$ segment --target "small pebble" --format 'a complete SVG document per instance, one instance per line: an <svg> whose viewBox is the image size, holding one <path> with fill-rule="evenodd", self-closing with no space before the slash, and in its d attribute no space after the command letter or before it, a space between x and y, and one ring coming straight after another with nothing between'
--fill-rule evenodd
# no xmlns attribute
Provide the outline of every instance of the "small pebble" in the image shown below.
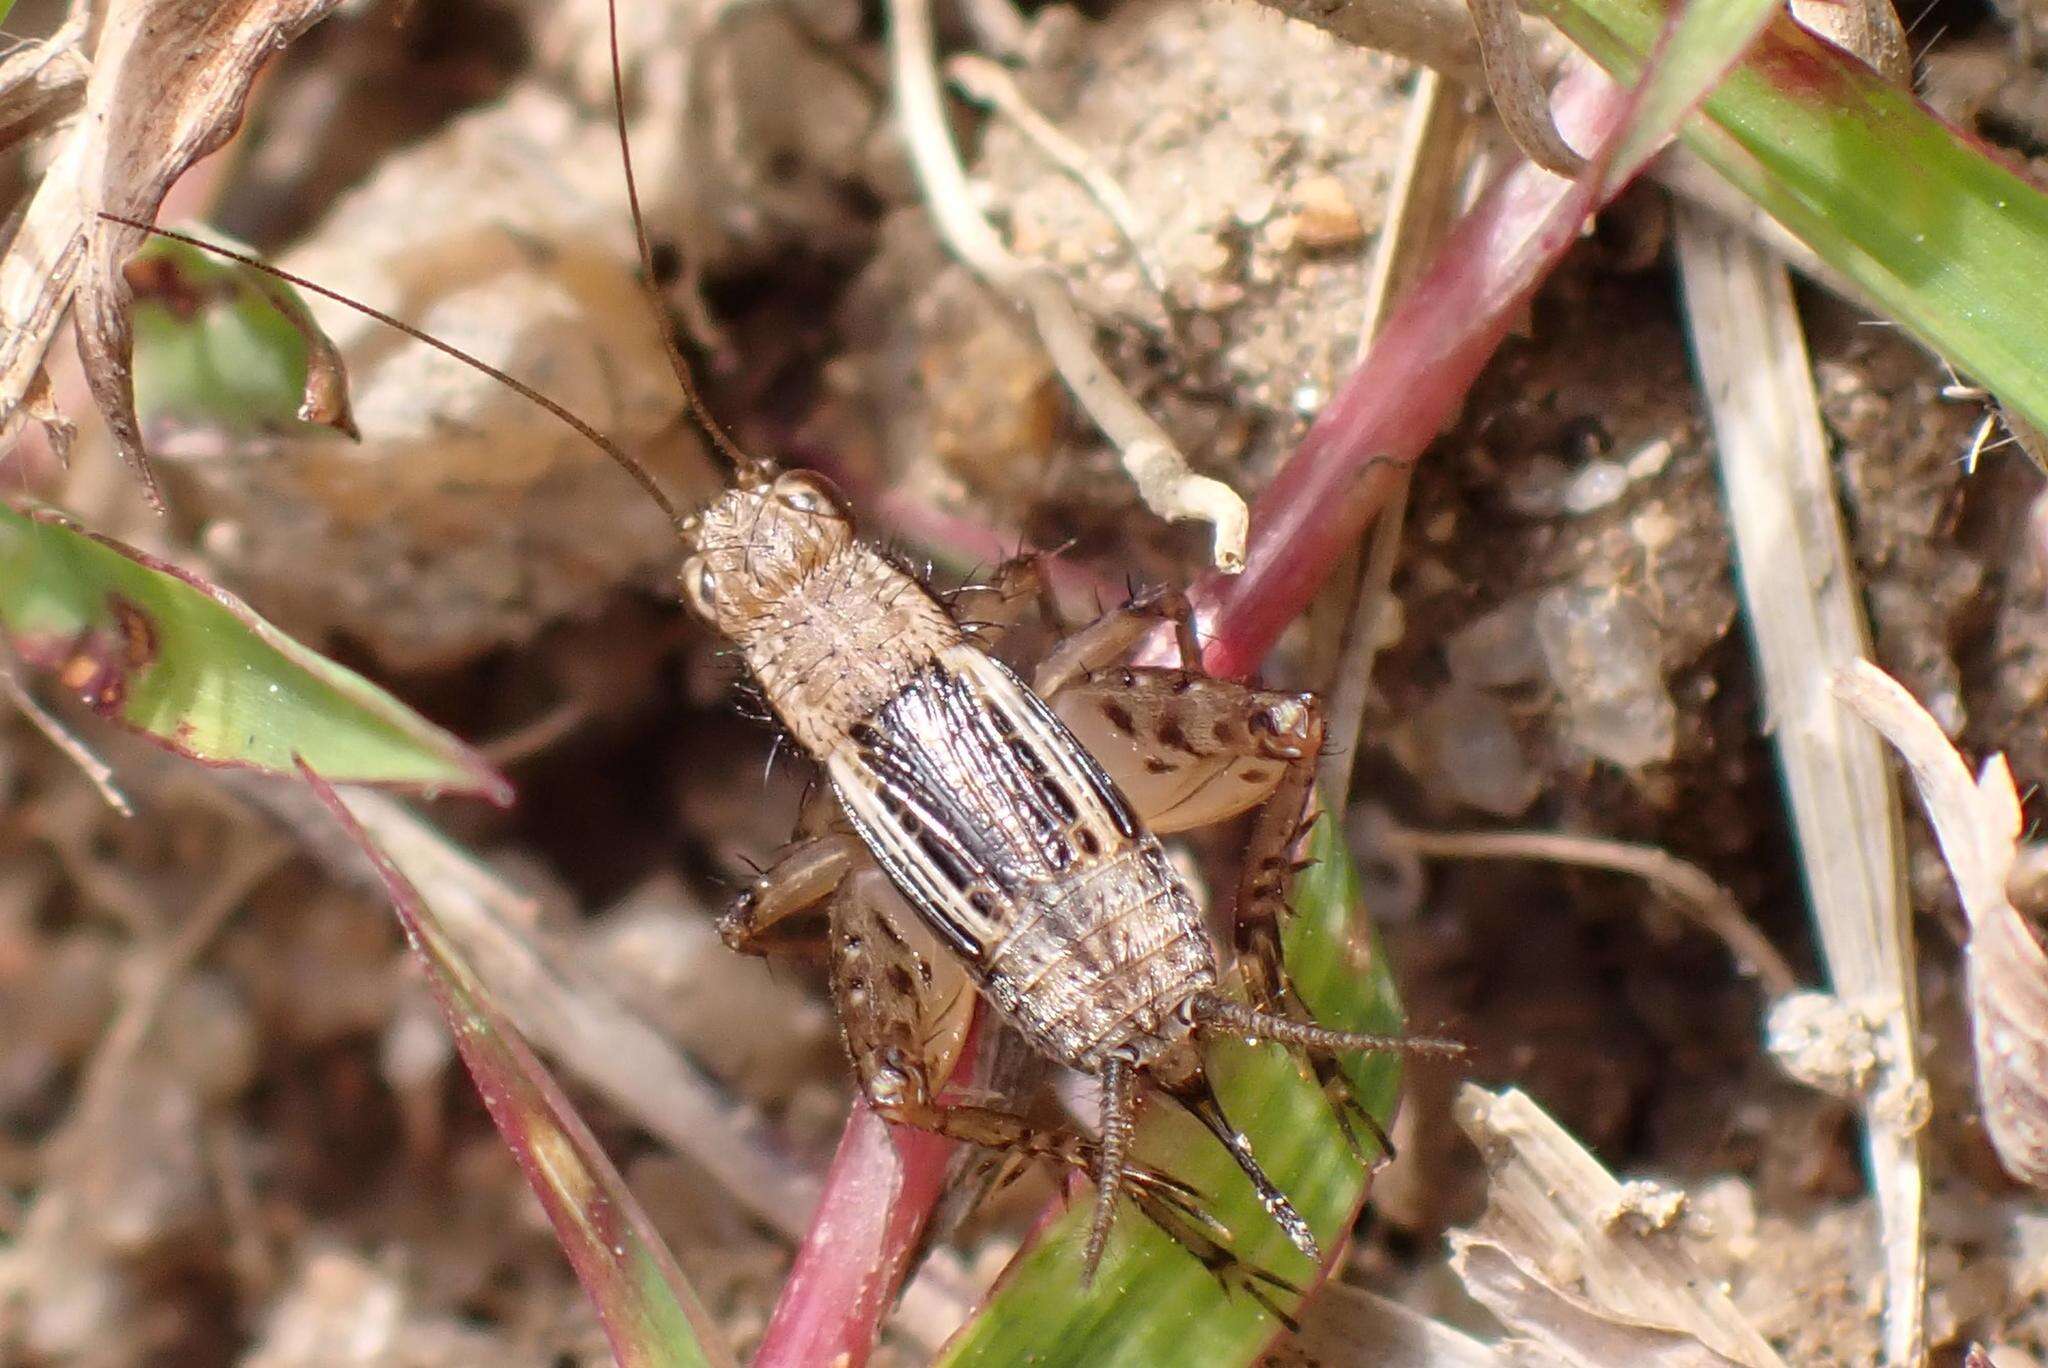
<svg viewBox="0 0 2048 1368"><path fill-rule="evenodd" d="M1295 241L1309 250L1327 250L1356 244L1364 237L1364 225L1358 210L1340 181L1333 176L1323 175L1305 180L1295 188Z"/></svg>
<svg viewBox="0 0 2048 1368"><path fill-rule="evenodd" d="M1577 515L1588 513L1613 504L1623 497L1630 483L1630 476L1622 466L1607 460L1594 460L1573 474L1562 493L1565 512Z"/></svg>
<svg viewBox="0 0 2048 1368"><path fill-rule="evenodd" d="M1636 768L1672 757L1676 742L1676 711L1665 682L1654 628L1634 601L1608 589L1558 588L1543 594L1536 607L1535 628L1551 678L1564 698L1573 740L1586 751L1621 767Z"/></svg>

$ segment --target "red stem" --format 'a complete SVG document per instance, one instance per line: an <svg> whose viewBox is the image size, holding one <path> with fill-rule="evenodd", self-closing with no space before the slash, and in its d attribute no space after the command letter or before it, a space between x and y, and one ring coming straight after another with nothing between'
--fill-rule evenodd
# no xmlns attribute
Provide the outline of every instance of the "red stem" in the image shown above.
<svg viewBox="0 0 2048 1368"><path fill-rule="evenodd" d="M753 1362L756 1368L805 1368L823 1363L855 1368L867 1360L931 1209L942 1194L954 1142L928 1133L889 1125L861 1099L854 1105L827 1176L824 1193Z"/></svg>
<svg viewBox="0 0 2048 1368"><path fill-rule="evenodd" d="M1520 161L1502 174L1450 234L1430 268L1395 308L1361 364L1317 419L1297 450L1254 504L1246 569L1235 577L1210 573L1191 590L1207 645L1204 667L1220 677L1250 676L1285 627L1303 613L1324 581L1384 505L1402 470L1415 462L1443 429L1541 281L1571 246L1596 202L1593 175L1571 182ZM1568 80L1556 100L1559 122L1581 146L1599 145L1616 125L1629 100L1602 76Z"/></svg>

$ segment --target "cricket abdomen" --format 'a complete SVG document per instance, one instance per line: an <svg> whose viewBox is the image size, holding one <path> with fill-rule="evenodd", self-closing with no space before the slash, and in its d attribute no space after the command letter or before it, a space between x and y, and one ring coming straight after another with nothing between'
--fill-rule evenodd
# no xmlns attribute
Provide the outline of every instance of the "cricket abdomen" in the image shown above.
<svg viewBox="0 0 2048 1368"><path fill-rule="evenodd" d="M1215 987L1215 953L1193 902L1154 839L1148 836L1076 875L1047 885L1021 904L1019 920L990 955L981 975L987 995L1046 1055L1092 1074L1114 1053L1140 1064L1186 1032L1180 1009L1196 992Z"/></svg>
<svg viewBox="0 0 2048 1368"><path fill-rule="evenodd" d="M1174 1024L1176 1008L1215 980L1214 950L1193 899L1112 781L1053 712L999 662L965 642L941 650L827 756L827 768L844 811L904 897L958 957L984 994L1048 1056L1093 1073L1113 1051L1140 1060L1184 1031Z"/></svg>

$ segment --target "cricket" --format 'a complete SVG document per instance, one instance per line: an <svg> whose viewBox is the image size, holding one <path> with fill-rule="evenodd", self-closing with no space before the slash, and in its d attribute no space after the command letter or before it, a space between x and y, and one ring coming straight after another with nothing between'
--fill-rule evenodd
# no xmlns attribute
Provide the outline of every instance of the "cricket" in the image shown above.
<svg viewBox="0 0 2048 1368"><path fill-rule="evenodd" d="M1094 0L0 0L0 696L0 1364L1131 1365L1442 1363L2048 1364L2048 838L2048 179L2048 8L2023 4L1661 0Z"/></svg>
<svg viewBox="0 0 2048 1368"><path fill-rule="evenodd" d="M1129 1151L1140 1101L1152 1092L1185 1109L1227 1152L1292 1245L1319 1264L1316 1236L1220 1104L1205 1068L1204 1045L1220 1037L1276 1043L1307 1055L1355 1147L1354 1119L1372 1130L1384 1161L1392 1143L1325 1061L1348 1052L1462 1053L1454 1040L1330 1030L1311 1019L1289 982L1280 935L1325 733L1317 699L1204 675L1195 619L1183 593L1149 591L1077 628L1063 622L1037 554L1003 563L988 582L943 599L904 564L859 536L851 509L828 480L742 450L710 411L670 330L661 330L686 409L730 471L730 489L704 508L685 514L632 455L544 393L398 318L263 262L173 231L107 214L106 218L239 261L365 314L500 381L575 430L638 482L674 524L682 555L678 588L689 608L733 647L782 728L823 776L792 837L719 920L721 938L739 954L776 954L778 927L821 911L827 924L830 984L847 1052L864 1098L884 1120L941 1134L1010 1161L1039 1161L1087 1176L1095 1189L1082 1278L1097 1271L1123 1197L1223 1281L1289 1321L1263 1288L1298 1289L1237 1259L1195 1189L1134 1162ZM969 988L1040 1058L1095 1080L1100 1100L1095 1132L1033 1124L1020 1110L945 1097L963 1032L946 1028L964 1000ZM1253 814L1229 910L1233 959L1221 958L1196 893L1169 860L1160 838ZM615 2L609 38L622 167L649 304L664 318L626 130ZM988 648L1035 613L1058 637L1026 681ZM1156 629L1172 633L1179 667L1138 666L1127 659ZM1248 1000L1227 991L1233 971Z"/></svg>

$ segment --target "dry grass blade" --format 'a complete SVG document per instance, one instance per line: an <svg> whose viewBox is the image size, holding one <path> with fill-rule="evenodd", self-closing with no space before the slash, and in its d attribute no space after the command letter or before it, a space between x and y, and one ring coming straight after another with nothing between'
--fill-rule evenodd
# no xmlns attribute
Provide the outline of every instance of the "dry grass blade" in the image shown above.
<svg viewBox="0 0 2048 1368"><path fill-rule="evenodd" d="M507 913L519 896L396 802L360 789L349 796L353 813L406 876L430 895L441 927L489 987L506 1016L554 1058L679 1153L687 1155L768 1226L792 1237L803 1230L818 1193L816 1182L774 1148L760 1122L690 1064L654 1029L599 988L534 944ZM250 789L251 795L282 811L286 802L267 789ZM301 812L289 810L294 826L310 829Z"/></svg>
<svg viewBox="0 0 2048 1368"><path fill-rule="evenodd" d="M1882 1222L1886 1276L1886 1357L1892 1363L1917 1363L1924 1351L1924 1177L1918 1139L1926 1093L1914 1052L1915 995L1896 794L1876 739L1854 727L1830 691L1833 673L1865 654L1867 637L1806 350L1783 266L1750 240L1689 209L1680 209L1678 244L1692 344L1710 406L1747 616L1756 649L1766 708L1790 802L1802 871L1836 997L1874 1032L1870 1053L1884 1061L1862 1096L1871 1178Z"/></svg>
<svg viewBox="0 0 2048 1368"><path fill-rule="evenodd" d="M491 1119L515 1156L604 1328L609 1345L622 1368L733 1368L719 1328L696 1298L644 1211L573 1106L496 1005L440 925L432 906L368 836L342 797L310 768L303 769L309 785L378 872Z"/></svg>
<svg viewBox="0 0 2048 1368"><path fill-rule="evenodd" d="M95 397L124 455L138 469L153 500L157 494L145 460L130 371L133 342L122 266L144 237L138 230L96 218L102 211L150 221L173 182L187 167L222 145L238 125L248 89L259 67L291 39L329 13L338 0L130 0L112 5L103 24L83 110L59 146L0 267L0 424L10 419L23 401L66 306L73 309L82 360Z"/></svg>
<svg viewBox="0 0 2048 1368"><path fill-rule="evenodd" d="M1362 1350L1368 1349L1376 1368L1505 1368L1514 1361L1495 1348L1399 1303L1362 1288L1335 1282L1325 1284L1305 1310L1302 1327L1286 1346L1306 1365L1360 1363ZM1295 1358L1275 1356L1276 1366L1297 1362Z"/></svg>
<svg viewBox="0 0 2048 1368"><path fill-rule="evenodd" d="M1488 1171L1487 1210L1474 1228L1453 1235L1453 1264L1471 1292L1514 1332L1574 1361L1707 1365L1732 1363L1752 1368L1783 1368L1778 1355L1685 1250L1675 1229L1684 1212L1682 1193L1650 1198L1618 1182L1563 1129L1520 1091L1494 1094L1467 1084L1457 1102L1458 1121L1482 1154ZM1605 1355L1626 1346L1619 1358Z"/></svg>
<svg viewBox="0 0 2048 1368"><path fill-rule="evenodd" d="M2005 1168L2036 1188L2048 1188L2048 956L2007 893L2023 822L2019 797L2003 755L1989 758L1975 779L1936 721L1902 686L1867 661L1857 661L1839 675L1835 688L1844 701L1893 745L1911 771L1967 915L1970 931L1965 961L1979 1095L1985 1126Z"/></svg>
<svg viewBox="0 0 2048 1368"><path fill-rule="evenodd" d="M1455 214L1463 147L1474 121L1461 98L1436 72L1418 71L1385 225L1376 244L1359 350L1361 362L1396 299L1420 273ZM1340 800L1347 795L1372 677L1392 601L1391 583L1405 522L1407 483L1405 477L1376 523L1362 572L1356 578L1324 709L1330 726L1318 780L1319 790Z"/></svg>

